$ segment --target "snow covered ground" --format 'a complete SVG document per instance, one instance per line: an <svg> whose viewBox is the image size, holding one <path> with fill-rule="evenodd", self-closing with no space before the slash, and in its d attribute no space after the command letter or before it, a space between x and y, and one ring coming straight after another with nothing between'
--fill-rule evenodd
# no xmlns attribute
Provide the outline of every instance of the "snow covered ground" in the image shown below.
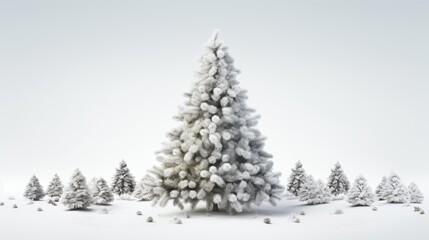
<svg viewBox="0 0 429 240"><path fill-rule="evenodd" d="M339 200L326 204L310 206L296 200L282 200L276 208L266 205L254 209L254 211L237 215L230 215L223 213L214 213L207 215L203 208L190 212L190 218L185 218L185 212L170 206L166 208L152 207L150 202L142 202L118 200L108 207L92 205L88 210L80 211L69 211L63 205L53 206L48 204L47 200L38 201L28 206L28 200L21 198L13 200L0 196L0 202L4 202L5 206L0 206L0 239L8 240L23 239L59 239L63 240L94 239L194 239L315 239L429 239L429 224L428 211L424 215L414 212L413 205L407 207L402 204L387 204L383 202L378 202L372 206L377 206L378 211L373 211L372 207L352 207L344 200ZM180 217L183 223L180 225L171 223L174 217ZM295 223L291 221L293 214L297 214L302 223ZM264 217L271 217L272 224L263 224ZM342 209L345 214L339 215L333 213L338 209ZM146 220L151 215L154 219L154 223L147 223ZM423 209L429 210L429 205L425 203L420 205ZM108 208L109 214L100 213L102 208ZM142 217L135 214L138 210L142 212ZM299 211L305 211L306 215L300 216ZM14 209L12 204L17 204L18 208ZM40 206L44 211L36 211Z"/></svg>

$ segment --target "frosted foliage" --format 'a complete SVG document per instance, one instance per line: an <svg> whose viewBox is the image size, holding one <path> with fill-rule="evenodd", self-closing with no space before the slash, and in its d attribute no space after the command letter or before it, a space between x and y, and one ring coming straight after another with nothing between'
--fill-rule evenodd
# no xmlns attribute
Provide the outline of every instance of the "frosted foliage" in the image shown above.
<svg viewBox="0 0 429 240"><path fill-rule="evenodd" d="M91 189L91 191L93 198L93 202L96 204L107 204L111 203L114 199L113 193L111 191L106 181L102 178L98 178L94 183Z"/></svg>
<svg viewBox="0 0 429 240"><path fill-rule="evenodd" d="M79 169L76 169L71 178L69 183L66 187L65 192L62 197L61 202L67 207L71 209L81 209L86 208L90 205L92 201L92 197L90 192L87 186L85 177L82 174Z"/></svg>
<svg viewBox="0 0 429 240"><path fill-rule="evenodd" d="M381 200L385 200L383 196L386 186L387 181L387 177L385 176L383 176L381 181L377 187L375 191L375 193L378 199Z"/></svg>
<svg viewBox="0 0 429 240"><path fill-rule="evenodd" d="M408 191L407 187L403 184L400 178L397 174L393 173L388 177L384 192L383 197L389 203L404 203L408 202Z"/></svg>
<svg viewBox="0 0 429 240"><path fill-rule="evenodd" d="M145 200L144 197L144 182L145 178L143 178L136 186L134 191L133 193L133 197L139 200Z"/></svg>
<svg viewBox="0 0 429 240"><path fill-rule="evenodd" d="M300 202L301 201L306 201L308 205L309 204L320 204L330 202L332 198L331 195L330 191L323 182L324 181L319 180L316 182L311 175L310 175L306 177L306 181L302 184L298 194Z"/></svg>
<svg viewBox="0 0 429 240"><path fill-rule="evenodd" d="M328 181L327 185L333 195L336 196L340 194L345 194L349 191L350 185L349 181L343 171L341 166L339 162L337 162L334 167L334 169L331 169L331 173L329 177L328 176Z"/></svg>
<svg viewBox="0 0 429 240"><path fill-rule="evenodd" d="M47 196L53 198L57 197L60 198L63 192L63 185L58 175L56 173L53 178L49 184L46 193L47 191Z"/></svg>
<svg viewBox="0 0 429 240"><path fill-rule="evenodd" d="M113 175L112 182L112 192L120 196L124 194L132 194L134 190L135 186L135 182L134 178L130 172L125 161L122 160L118 169L117 168L114 177Z"/></svg>
<svg viewBox="0 0 429 240"><path fill-rule="evenodd" d="M367 180L361 175L355 179L355 180L347 196L347 201L353 205L351 206L368 206L375 202L376 198L376 197L371 188L368 184Z"/></svg>
<svg viewBox="0 0 429 240"><path fill-rule="evenodd" d="M195 207L199 201L205 202L208 211L220 209L239 212L253 204L260 205L263 201L268 201L272 204L279 200L284 189L279 182L280 173L272 172L273 163L270 159L272 155L264 151L264 139L259 131L255 128L258 118L246 104L247 95L245 90L240 88L236 76L239 72L234 66L234 61L228 52L228 48L219 40L217 31L207 44L206 53L200 58L201 66L197 74L198 79L189 93L185 94L186 100L185 105L181 107L176 119L181 122L180 126L168 133L168 141L159 153L160 167L155 167L145 178L142 198L150 200L163 207L170 201L176 206L183 208L185 203Z"/></svg>
<svg viewBox="0 0 429 240"><path fill-rule="evenodd" d="M410 202L413 203L422 203L424 198L423 194L422 193L418 187L415 183L411 183L408 188Z"/></svg>
<svg viewBox="0 0 429 240"><path fill-rule="evenodd" d="M302 185L306 180L306 176L305 171L302 166L302 164L299 160L295 165L295 167L293 170L292 168L292 172L288 180L287 189L288 191L296 196L298 196Z"/></svg>
<svg viewBox="0 0 429 240"><path fill-rule="evenodd" d="M32 176L29 183L27 185L23 196L31 200L38 200L42 199L45 195L43 188L40 183L37 177L36 176Z"/></svg>

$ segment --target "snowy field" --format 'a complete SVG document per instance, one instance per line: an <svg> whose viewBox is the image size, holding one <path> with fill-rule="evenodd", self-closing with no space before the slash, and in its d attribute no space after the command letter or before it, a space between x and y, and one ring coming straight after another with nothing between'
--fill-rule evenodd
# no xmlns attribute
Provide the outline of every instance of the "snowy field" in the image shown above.
<svg viewBox="0 0 429 240"><path fill-rule="evenodd" d="M4 206L0 206L0 239L8 240L23 239L60 239L64 240L89 239L225 239L257 239L270 238L277 239L281 237L285 239L417 239L429 239L429 219L427 213L422 215L414 211L413 205L377 203L370 207L352 207L344 200L334 201L328 204L314 205L307 205L297 200L282 200L276 208L266 205L254 209L254 211L231 216L224 213L214 213L207 215L203 208L190 212L190 218L186 218L185 212L170 206L166 208L152 207L150 202L143 202L118 200L108 207L92 205L89 209L81 211L67 210L63 205L53 206L48 204L47 200L37 201L30 205L26 199L22 198L11 200L5 197L0 197L0 202L4 202ZM171 223L174 217L179 217L184 223L180 225ZM292 217L295 213L300 219L300 223L292 223ZM273 224L263 224L264 217L270 217ZM154 223L147 223L146 220L151 215L154 219ZM110 212L106 214L101 213L103 208L107 208ZM338 209L343 210L343 214L339 215L334 213ZM418 205L428 210L428 203ZM143 215L137 216L136 211L141 211ZM305 211L306 215L299 215L300 211ZM377 207L379 211L373 211L373 206ZM17 204L18 208L14 209L12 204ZM40 206L44 211L36 211Z"/></svg>

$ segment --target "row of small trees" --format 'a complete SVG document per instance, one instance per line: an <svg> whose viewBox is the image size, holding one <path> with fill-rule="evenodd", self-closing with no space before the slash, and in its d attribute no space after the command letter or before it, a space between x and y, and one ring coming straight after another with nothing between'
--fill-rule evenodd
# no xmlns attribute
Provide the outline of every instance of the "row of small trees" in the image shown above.
<svg viewBox="0 0 429 240"><path fill-rule="evenodd" d="M45 193L41 184L36 176L32 177L25 190L24 197L25 197L31 200L42 200L46 195L55 201L60 201L66 206L71 209L79 209L88 207L91 203L98 204L108 204L114 201L114 194L120 196L133 194L137 199L141 199L142 186L141 182L136 186L134 178L127 166L126 162L122 161L116 171L112 179L111 187L109 187L106 181L102 178L95 178L87 185L86 179L79 169L76 169L72 175L69 183L63 191L64 187L59 177L56 173L49 184Z"/></svg>
<svg viewBox="0 0 429 240"><path fill-rule="evenodd" d="M374 194L366 179L361 175L358 176L351 187L349 182L339 162L337 162L329 175L327 185L321 180L315 181L311 175L307 175L300 161L298 161L293 169L288 181L287 190L292 194L298 197L300 201L305 201L309 204L318 204L330 202L334 196L342 194L347 195L347 201L353 206L369 206L377 200L385 200L389 203L421 203L423 200L423 195L415 183L411 183L408 188L404 185L398 175L393 173L388 177L384 176L381 182L377 187Z"/></svg>

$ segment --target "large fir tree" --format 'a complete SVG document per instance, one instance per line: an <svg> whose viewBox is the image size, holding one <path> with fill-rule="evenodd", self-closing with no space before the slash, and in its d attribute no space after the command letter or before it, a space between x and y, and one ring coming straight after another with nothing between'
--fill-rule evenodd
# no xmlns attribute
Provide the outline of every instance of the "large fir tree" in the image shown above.
<svg viewBox="0 0 429 240"><path fill-rule="evenodd" d="M331 169L331 173L329 177L328 176L328 181L327 185L333 195L336 196L340 194L345 194L349 191L350 185L349 181L344 173L342 168L339 162L336 162L336 163L333 169Z"/></svg>
<svg viewBox="0 0 429 240"><path fill-rule="evenodd" d="M127 166L126 161L122 160L118 169L117 168L114 177L113 175L111 188L113 193L118 195L120 196L124 194L132 194L134 190L136 184L133 176Z"/></svg>
<svg viewBox="0 0 429 240"><path fill-rule="evenodd" d="M295 168L291 169L292 172L288 180L287 189L288 191L296 196L298 196L302 185L305 183L306 179L306 174L304 169L302 163L298 160L295 165Z"/></svg>
<svg viewBox="0 0 429 240"><path fill-rule="evenodd" d="M76 169L73 174L69 183L66 188L61 200L64 205L71 209L81 209L86 208L91 205L92 201L92 196L87 186L85 178L79 169Z"/></svg>
<svg viewBox="0 0 429 240"><path fill-rule="evenodd" d="M264 151L264 138L256 128L258 117L246 104L247 92L240 88L236 77L239 72L234 66L234 61L228 52L228 48L219 40L219 33L215 32L207 45L206 52L201 59L201 66L197 75L198 79L190 92L185 95L186 101L176 118L182 124L168 134L169 141L160 152L161 166L151 170L144 180L144 198L152 200L162 206L166 205L168 201L181 208L188 202L194 208L200 200L205 202L208 211L220 209L239 212L253 204L260 205L263 201L268 201L272 204L279 200L284 189L279 182L280 173L273 172L272 155Z"/></svg>
<svg viewBox="0 0 429 240"><path fill-rule="evenodd" d="M25 197L31 200L38 200L42 199L45 195L43 188L40 183L38 178L34 175L33 175L26 187L24 194L24 198Z"/></svg>
<svg viewBox="0 0 429 240"><path fill-rule="evenodd" d="M47 191L47 196L51 197L49 198L53 198L56 200L60 198L63 192L63 185L58 175L56 173L53 178L49 184L46 193Z"/></svg>

